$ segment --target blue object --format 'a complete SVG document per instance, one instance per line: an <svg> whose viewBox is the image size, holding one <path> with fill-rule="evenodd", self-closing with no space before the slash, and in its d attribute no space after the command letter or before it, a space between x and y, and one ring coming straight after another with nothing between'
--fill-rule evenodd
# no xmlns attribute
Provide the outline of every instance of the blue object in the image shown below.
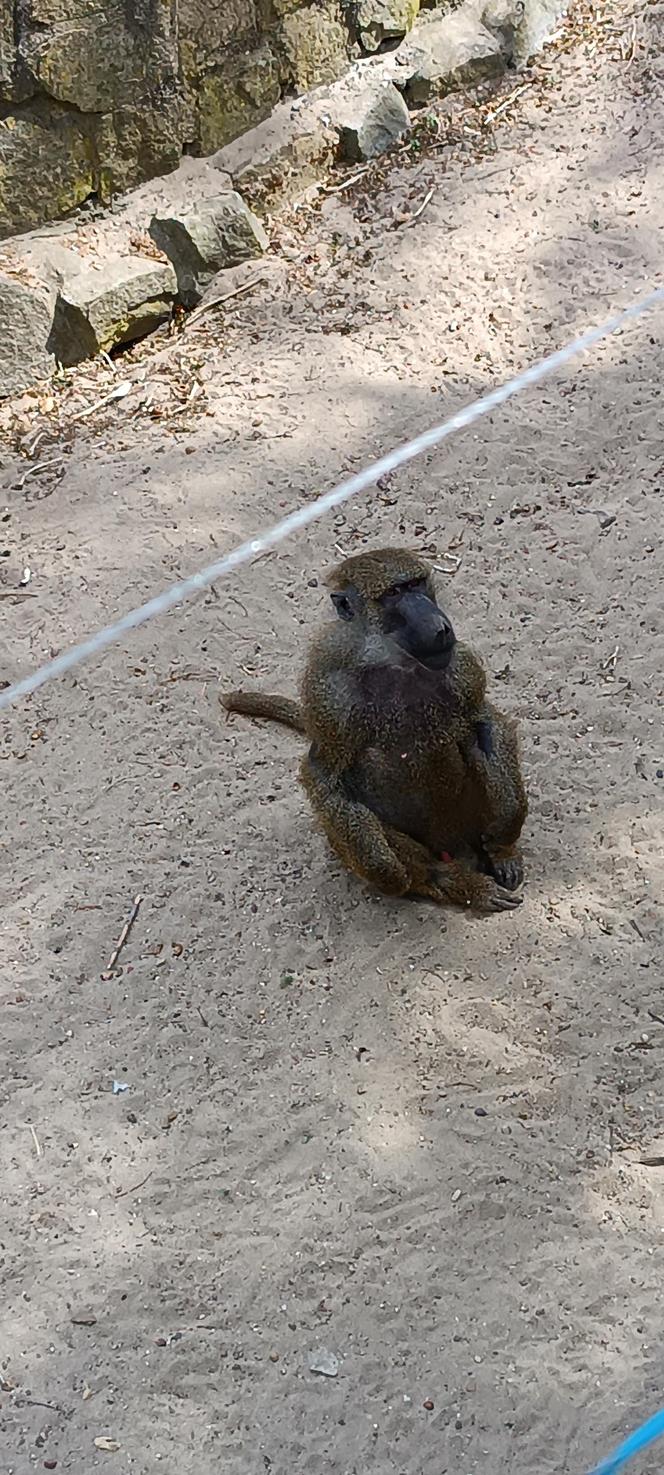
<svg viewBox="0 0 664 1475"><path fill-rule="evenodd" d="M646 1447L664 1434L664 1409L656 1414L633 1433L605 1460L600 1463L591 1473L591 1475L613 1475L638 1452Z"/></svg>

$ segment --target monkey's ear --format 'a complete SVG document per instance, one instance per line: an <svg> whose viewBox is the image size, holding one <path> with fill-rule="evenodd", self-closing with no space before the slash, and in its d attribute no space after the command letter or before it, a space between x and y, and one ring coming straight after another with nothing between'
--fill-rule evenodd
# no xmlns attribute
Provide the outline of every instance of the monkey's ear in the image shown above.
<svg viewBox="0 0 664 1475"><path fill-rule="evenodd" d="M331 600L334 605L339 618L346 621L351 621L354 617L354 610L351 601L345 593L335 592L331 592Z"/></svg>

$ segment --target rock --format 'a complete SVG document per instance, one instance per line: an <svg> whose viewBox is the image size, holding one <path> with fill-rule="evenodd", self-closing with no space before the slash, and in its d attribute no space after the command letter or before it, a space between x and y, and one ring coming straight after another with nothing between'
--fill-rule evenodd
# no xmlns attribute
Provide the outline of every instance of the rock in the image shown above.
<svg viewBox="0 0 664 1475"><path fill-rule="evenodd" d="M329 1377L337 1377L339 1369L339 1361L335 1354L324 1348L320 1348L309 1354L308 1363L310 1372Z"/></svg>
<svg viewBox="0 0 664 1475"><path fill-rule="evenodd" d="M482 23L491 31L497 31L504 51L511 63L518 67L522 66L539 50L555 31L567 9L567 0L487 0L482 11Z"/></svg>
<svg viewBox="0 0 664 1475"><path fill-rule="evenodd" d="M53 104L33 112L30 117L6 116L0 129L0 238L28 230L77 206L91 193L95 186L92 141L84 120Z"/></svg>
<svg viewBox="0 0 664 1475"><path fill-rule="evenodd" d="M357 0L351 9L362 47L367 51L374 52L385 42L395 38L403 37L412 27L420 10L420 0Z"/></svg>
<svg viewBox="0 0 664 1475"><path fill-rule="evenodd" d="M59 363L69 366L120 343L130 342L145 335L169 317L177 289L176 273L170 263L139 256L126 256L104 261L99 269L83 266L65 278L58 294L48 347Z"/></svg>
<svg viewBox="0 0 664 1475"><path fill-rule="evenodd" d="M0 70L7 78L0 100L4 104L0 146L0 233L15 234L62 214L92 194L102 199L178 163L183 148L176 5L160 3L136 10L121 0L46 0L12 7L5 2L0 9L13 11L12 37L0 33L3 49Z"/></svg>
<svg viewBox="0 0 664 1475"><path fill-rule="evenodd" d="M87 1326L92 1326L96 1324L97 1320L96 1314L89 1307L80 1307L72 1310L70 1317L71 1322L76 1325Z"/></svg>
<svg viewBox="0 0 664 1475"><path fill-rule="evenodd" d="M410 116L403 98L392 82L364 72L357 77L354 86L351 79L343 79L336 87L329 89L326 95L316 107L336 130L339 140L339 156L349 162L373 159L387 152L410 128Z"/></svg>
<svg viewBox="0 0 664 1475"><path fill-rule="evenodd" d="M27 273L24 281L3 271L0 275L0 320L2 327L0 338L0 397L6 397L21 391L53 371L56 363L47 346L51 329L55 296L44 284L32 281Z"/></svg>
<svg viewBox="0 0 664 1475"><path fill-rule="evenodd" d="M464 7L441 18L433 17L420 20L395 55L394 81L403 93L409 106L416 107L423 105L433 97L445 95L462 87L498 75L504 70L505 60L498 37L483 26L476 5Z"/></svg>
<svg viewBox="0 0 664 1475"><path fill-rule="evenodd" d="M220 69L204 73L196 82L195 142L197 150L204 155L210 154L266 117L281 97L281 81L278 62L272 48L265 43L250 53L232 51Z"/></svg>
<svg viewBox="0 0 664 1475"><path fill-rule="evenodd" d="M236 191L226 191L199 203L191 209L178 215L154 216L150 225L150 234L158 246L168 257L176 270L178 294L184 305L190 307L199 302L205 288L217 271L259 256L268 248L269 240L263 227Z"/></svg>
<svg viewBox="0 0 664 1475"><path fill-rule="evenodd" d="M346 27L341 23L339 7L335 0L323 0L313 7L285 15L281 24L281 47L285 61L285 82L301 92L320 83L330 82L341 75L348 63L350 40Z"/></svg>
<svg viewBox="0 0 664 1475"><path fill-rule="evenodd" d="M229 174L235 187L250 204L268 210L278 202L283 205L304 193L308 186L316 182L333 160L337 144L337 136L308 105L307 100L279 104L266 120L213 155L210 163L218 170Z"/></svg>

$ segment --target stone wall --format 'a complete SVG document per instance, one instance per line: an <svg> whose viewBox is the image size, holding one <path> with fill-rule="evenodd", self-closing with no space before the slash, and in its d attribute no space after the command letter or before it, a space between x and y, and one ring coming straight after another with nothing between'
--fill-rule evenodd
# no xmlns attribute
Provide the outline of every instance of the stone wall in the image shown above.
<svg viewBox="0 0 664 1475"><path fill-rule="evenodd" d="M183 154L208 155L263 119L280 98L340 76L351 57L396 42L414 22L422 0L0 0L0 238L35 228L65 214L91 196L107 204L114 195L175 167ZM423 0L427 7L450 8L454 0Z"/></svg>

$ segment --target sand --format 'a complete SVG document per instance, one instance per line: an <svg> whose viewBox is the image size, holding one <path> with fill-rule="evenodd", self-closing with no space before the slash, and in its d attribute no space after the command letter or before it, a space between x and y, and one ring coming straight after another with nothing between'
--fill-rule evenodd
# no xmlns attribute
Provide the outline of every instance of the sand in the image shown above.
<svg viewBox="0 0 664 1475"><path fill-rule="evenodd" d="M137 1475L323 1475L581 1475L663 1397L664 1126L662 1122L662 447L662 311L317 527L13 710L0 728L4 811L1 1124L3 1326L0 1374L1 1470L131 1470ZM131 396L87 421L66 416L99 393L81 370L56 406L27 396L13 413L37 426L65 420L42 454L63 461L19 485L27 464L3 451L3 591L31 567L26 599L3 598L3 678L10 679L522 366L660 280L664 223L661 4L612 10L586 43L550 54L495 129L495 153L461 135L458 147L406 161L282 225L263 283L232 309L189 328L189 348L141 358L152 407ZM460 632L484 655L496 700L519 717L531 799L525 904L517 914L478 919L427 905L385 900L344 874L314 830L297 781L298 737L219 714L218 692L239 682L293 692L310 624L327 614L318 576L342 553L401 539L434 554L446 605ZM112 977L108 960L137 895L139 911ZM309 1370L321 1348L339 1360L335 1378ZM414 224L400 218L430 190L434 195ZM194 382L201 387L182 411L172 398Z"/></svg>

